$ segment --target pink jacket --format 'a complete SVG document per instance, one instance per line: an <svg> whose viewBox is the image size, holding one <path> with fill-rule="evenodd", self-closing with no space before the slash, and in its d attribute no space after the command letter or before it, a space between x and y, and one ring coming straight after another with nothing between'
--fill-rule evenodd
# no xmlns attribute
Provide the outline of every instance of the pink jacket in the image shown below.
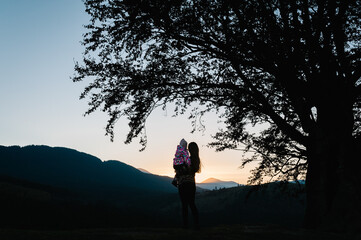
<svg viewBox="0 0 361 240"><path fill-rule="evenodd" d="M174 159L173 160L173 165L180 165L184 163L186 163L189 167L191 163L191 161L187 150L185 149L180 145L178 145L177 148Z"/></svg>

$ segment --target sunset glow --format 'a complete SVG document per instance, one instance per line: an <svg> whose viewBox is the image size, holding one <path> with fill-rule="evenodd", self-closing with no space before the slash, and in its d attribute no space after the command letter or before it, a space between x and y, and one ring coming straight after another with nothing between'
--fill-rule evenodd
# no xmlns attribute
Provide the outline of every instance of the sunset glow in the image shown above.
<svg viewBox="0 0 361 240"><path fill-rule="evenodd" d="M182 137L189 142L195 141L200 146L200 155L203 165L202 172L196 176L196 181L200 182L211 177L246 184L249 173L249 168L239 169L243 152L237 151L216 152L205 145L212 141L211 136L219 129L216 113L210 113L203 119L206 126L206 131L191 133L192 128L191 123L187 116L173 117L173 110L171 106L165 111L157 110L149 117L146 129L148 138L148 145L145 151L139 153L141 146L136 142L127 145L123 144L128 128L126 119L119 120L115 129L115 142L110 142L109 136L104 136L107 117L105 113L98 112L86 117L82 116L88 107L86 101L80 101L78 97L87 83L73 83L70 79L74 72L74 61L81 61L83 49L80 42L85 31L83 27L89 20L81 0L70 0L56 1L41 0L31 1L5 1L0 9L1 41L0 50L2 54L0 65L1 78L0 87L1 116L0 121L0 145L39 145L60 146L70 148L93 155L104 161L109 160L119 160L137 168L142 168L154 174L173 176L172 160L177 145Z"/></svg>

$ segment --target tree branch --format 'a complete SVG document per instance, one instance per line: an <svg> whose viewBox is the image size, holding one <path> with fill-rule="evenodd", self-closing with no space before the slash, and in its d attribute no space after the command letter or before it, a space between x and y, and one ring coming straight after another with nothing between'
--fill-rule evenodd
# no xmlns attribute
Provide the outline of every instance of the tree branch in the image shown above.
<svg viewBox="0 0 361 240"><path fill-rule="evenodd" d="M257 89L246 76L245 77L241 71L240 72L239 66L235 64L234 68L235 68L239 76L243 79L246 84L246 86L250 88L253 94L254 99L259 103L261 107L260 109L264 114L268 115L279 128L287 135L292 139L300 144L305 146L307 144L307 140L306 136L305 136L294 127L288 124L286 120L282 118L274 111L272 107L262 93L257 90Z"/></svg>

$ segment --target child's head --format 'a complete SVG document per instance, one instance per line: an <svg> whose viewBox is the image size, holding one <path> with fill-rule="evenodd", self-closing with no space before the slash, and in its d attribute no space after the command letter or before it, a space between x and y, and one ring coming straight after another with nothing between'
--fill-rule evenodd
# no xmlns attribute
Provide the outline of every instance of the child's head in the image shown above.
<svg viewBox="0 0 361 240"><path fill-rule="evenodd" d="M180 145L185 149L187 149L187 142L183 139L181 140L179 145Z"/></svg>

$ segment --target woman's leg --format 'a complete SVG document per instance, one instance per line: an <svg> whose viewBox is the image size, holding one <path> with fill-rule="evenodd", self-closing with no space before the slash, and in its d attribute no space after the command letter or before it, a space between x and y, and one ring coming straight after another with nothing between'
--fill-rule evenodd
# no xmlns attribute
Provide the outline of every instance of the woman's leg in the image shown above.
<svg viewBox="0 0 361 240"><path fill-rule="evenodd" d="M196 188L195 183L184 183L179 186L179 192L182 204L182 211L183 221L184 227L188 227L188 205L191 209L195 226L195 228L199 229L199 220L198 211L195 204L195 196Z"/></svg>
<svg viewBox="0 0 361 240"><path fill-rule="evenodd" d="M196 187L194 182L190 187L189 205L192 212L193 217L194 221L195 228L198 229L199 229L199 216L198 211L195 204L195 197Z"/></svg>
<svg viewBox="0 0 361 240"><path fill-rule="evenodd" d="M188 208L189 198L186 184L180 184L178 188L181 201L182 205L182 213L183 223L183 227L186 228L188 227Z"/></svg>

